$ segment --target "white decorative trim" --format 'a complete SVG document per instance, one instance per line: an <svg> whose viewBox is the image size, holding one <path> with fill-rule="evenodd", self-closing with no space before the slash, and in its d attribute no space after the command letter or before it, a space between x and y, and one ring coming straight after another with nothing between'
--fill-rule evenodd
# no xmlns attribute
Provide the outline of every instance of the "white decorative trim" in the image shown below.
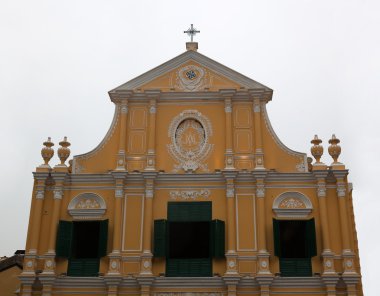
<svg viewBox="0 0 380 296"><path fill-rule="evenodd" d="M303 162L304 163L303 168L303 172L307 172L308 171L307 160L307 155L304 153L299 152L292 150L283 144L276 134L270 122L266 108L266 106L263 102L262 106L261 106L265 124L272 138L279 147L285 152L293 156L298 157L301 163ZM299 173L301 168L300 164L297 164L296 168Z"/></svg>
<svg viewBox="0 0 380 296"><path fill-rule="evenodd" d="M153 189L146 189L145 192L145 196L148 198L153 198L154 197L154 193Z"/></svg>
<svg viewBox="0 0 380 296"><path fill-rule="evenodd" d="M187 200L191 199L194 200L198 198L207 198L209 197L211 193L210 190L206 189L202 189L197 191L195 190L175 191L170 191L170 198L174 200L179 199Z"/></svg>
<svg viewBox="0 0 380 296"><path fill-rule="evenodd" d="M346 195L346 187L344 183L338 183L337 186L337 193L338 197L345 197Z"/></svg>
<svg viewBox="0 0 380 296"><path fill-rule="evenodd" d="M232 112L232 108L230 104L228 105L226 105L225 108L225 113L231 113Z"/></svg>
<svg viewBox="0 0 380 296"><path fill-rule="evenodd" d="M316 186L318 186L317 189L317 196L320 197L326 197L326 186L323 182L321 185L321 183Z"/></svg>
<svg viewBox="0 0 380 296"><path fill-rule="evenodd" d="M258 184L256 188L256 195L258 198L262 198L265 197L265 185L263 184Z"/></svg>
<svg viewBox="0 0 380 296"><path fill-rule="evenodd" d="M235 194L235 190L233 186L229 187L227 187L226 192L226 196L229 198L233 198Z"/></svg>
<svg viewBox="0 0 380 296"><path fill-rule="evenodd" d="M63 193L62 188L58 188L60 189L55 189L53 192L54 199L62 199L63 195Z"/></svg>
<svg viewBox="0 0 380 296"><path fill-rule="evenodd" d="M75 219L85 220L86 219L100 219L104 214L106 210L106 204L103 198L98 195L94 193L82 193L75 197L71 200L68 206L68 211L71 216Z"/></svg>
<svg viewBox="0 0 380 296"><path fill-rule="evenodd" d="M259 113L261 112L260 103L255 101L253 105L253 109L254 113Z"/></svg>
<svg viewBox="0 0 380 296"><path fill-rule="evenodd" d="M151 105L149 111L151 114L155 114L156 112L156 106L152 105L152 107Z"/></svg>
<svg viewBox="0 0 380 296"><path fill-rule="evenodd" d="M213 144L209 144L209 138L212 134L212 128L210 120L196 110L185 110L175 117L169 126L168 135L171 139L171 144L166 145L170 154L178 163L172 171L177 172L182 169L186 171L194 171L200 168L204 171L208 171L207 165L203 162L210 154L213 148ZM180 138L184 129L181 125L188 121L188 125L196 125L191 127L196 129L200 139L198 145L193 149L183 149L180 144Z"/></svg>
<svg viewBox="0 0 380 296"><path fill-rule="evenodd" d="M116 189L115 190L115 197L119 198L123 197L124 190L122 188L118 188Z"/></svg>
<svg viewBox="0 0 380 296"><path fill-rule="evenodd" d="M285 192L276 197L273 203L273 210L279 218L306 218L311 212L313 208L312 204L309 198L303 194L298 192Z"/></svg>
<svg viewBox="0 0 380 296"><path fill-rule="evenodd" d="M36 193L35 198L38 199L44 199L44 190L38 190Z"/></svg>
<svg viewBox="0 0 380 296"><path fill-rule="evenodd" d="M106 144L111 138L115 130L120 116L118 111L121 107L117 105L115 105L115 109L112 123L107 133L103 139L98 146L91 151L87 153L79 155L74 156L73 161L73 174L77 174L83 172L84 168L82 164L81 165L79 161L87 159L95 155L100 151L101 151Z"/></svg>

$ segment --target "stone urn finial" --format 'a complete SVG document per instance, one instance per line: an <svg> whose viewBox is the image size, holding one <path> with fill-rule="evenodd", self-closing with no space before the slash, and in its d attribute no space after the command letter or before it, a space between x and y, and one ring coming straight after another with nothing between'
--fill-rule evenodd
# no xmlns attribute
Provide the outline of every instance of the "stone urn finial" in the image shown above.
<svg viewBox="0 0 380 296"><path fill-rule="evenodd" d="M311 142L314 146L311 147L311 153L315 159L316 160L316 164L320 164L321 163L320 161L321 157L323 154L323 146L319 144L323 143L321 142L323 141L319 139L317 135L315 135L313 140Z"/></svg>
<svg viewBox="0 0 380 296"><path fill-rule="evenodd" d="M58 155L60 159L61 163L60 166L65 166L65 162L70 155L70 149L68 148L71 144L67 141L67 137L65 136L63 140L64 141L59 142L60 147L61 146L58 150Z"/></svg>
<svg viewBox="0 0 380 296"><path fill-rule="evenodd" d="M333 159L334 160L333 164L337 164L338 162L338 158L341 152L341 148L340 145L338 145L340 142L341 141L337 138L336 137L334 133L329 141L330 146L328 147L328 151L330 155Z"/></svg>
<svg viewBox="0 0 380 296"><path fill-rule="evenodd" d="M45 163L40 166L46 167L50 167L48 163L53 156L54 154L54 149L50 147L54 146L54 144L55 143L51 142L51 137L48 137L47 141L46 141L42 144L46 147L43 147L41 150L41 155Z"/></svg>

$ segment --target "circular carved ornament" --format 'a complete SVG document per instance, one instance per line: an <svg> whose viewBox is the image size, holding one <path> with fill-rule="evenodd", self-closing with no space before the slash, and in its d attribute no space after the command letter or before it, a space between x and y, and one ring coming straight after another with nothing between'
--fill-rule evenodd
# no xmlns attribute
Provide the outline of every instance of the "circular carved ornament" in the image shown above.
<svg viewBox="0 0 380 296"><path fill-rule="evenodd" d="M261 266L262 268L266 268L268 265L266 261L262 261L261 264Z"/></svg>
<svg viewBox="0 0 380 296"><path fill-rule="evenodd" d="M51 260L47 260L46 262L46 266L47 268L51 268L53 264Z"/></svg>
<svg viewBox="0 0 380 296"><path fill-rule="evenodd" d="M212 134L212 130L210 121L206 117L196 110L185 110L173 119L169 127L168 135L171 140L171 144L168 144L168 149L172 157L179 163L175 165L174 171L176 172L182 169L186 171L194 171L200 168L208 172L207 166L203 161L210 153L214 145L207 143L209 142L209 138Z"/></svg>
<svg viewBox="0 0 380 296"><path fill-rule="evenodd" d="M349 269L350 268L354 265L353 264L351 260L347 260L349 261L346 261L346 265Z"/></svg>
<svg viewBox="0 0 380 296"><path fill-rule="evenodd" d="M149 268L150 264L150 262L148 261L144 261L144 262L143 264L144 268Z"/></svg>
<svg viewBox="0 0 380 296"><path fill-rule="evenodd" d="M32 261L28 261L26 264L27 267L30 268L33 266L33 262Z"/></svg>
<svg viewBox="0 0 380 296"><path fill-rule="evenodd" d="M235 262L231 260L230 260L228 264L229 267L231 268L235 267Z"/></svg>
<svg viewBox="0 0 380 296"><path fill-rule="evenodd" d="M116 261L112 261L111 266L112 269L116 269L117 267L117 262Z"/></svg>
<svg viewBox="0 0 380 296"><path fill-rule="evenodd" d="M325 263L325 265L327 268L331 268L332 266L332 262L329 260L328 259Z"/></svg>

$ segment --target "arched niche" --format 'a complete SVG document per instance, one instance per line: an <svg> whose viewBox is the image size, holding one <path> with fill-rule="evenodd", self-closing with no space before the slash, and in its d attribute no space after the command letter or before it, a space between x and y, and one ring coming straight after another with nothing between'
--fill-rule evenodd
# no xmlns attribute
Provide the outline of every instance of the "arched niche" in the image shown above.
<svg viewBox="0 0 380 296"><path fill-rule="evenodd" d="M73 198L70 202L68 206L68 211L71 216L76 220L89 220L100 219L104 214L106 210L106 203L102 197L94 193L82 193Z"/></svg>
<svg viewBox="0 0 380 296"><path fill-rule="evenodd" d="M272 209L278 218L299 218L297 219L306 218L312 212L313 206L309 198L303 194L298 192L286 192L281 194L274 200Z"/></svg>

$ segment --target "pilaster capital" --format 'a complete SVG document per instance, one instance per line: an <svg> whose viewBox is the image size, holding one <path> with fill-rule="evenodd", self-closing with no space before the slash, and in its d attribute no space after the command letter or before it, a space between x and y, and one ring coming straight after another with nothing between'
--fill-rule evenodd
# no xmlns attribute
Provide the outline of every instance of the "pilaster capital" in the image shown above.
<svg viewBox="0 0 380 296"><path fill-rule="evenodd" d="M260 99L254 98L253 103L253 112L256 113L260 113L261 111L261 104Z"/></svg>
<svg viewBox="0 0 380 296"><path fill-rule="evenodd" d="M317 188L317 196L320 197L326 197L326 187L325 183L318 183Z"/></svg>
<svg viewBox="0 0 380 296"><path fill-rule="evenodd" d="M233 198L235 195L235 187L233 183L229 183L231 184L227 184L226 189L226 194L227 198Z"/></svg>
<svg viewBox="0 0 380 296"><path fill-rule="evenodd" d="M232 111L232 102L230 98L225 98L225 113L231 113Z"/></svg>
<svg viewBox="0 0 380 296"><path fill-rule="evenodd" d="M54 199L58 199L61 200L63 196L63 188L60 186L56 186L55 188L54 186L53 195Z"/></svg>
<svg viewBox="0 0 380 296"><path fill-rule="evenodd" d="M264 184L260 184L260 183L256 185L256 197L260 198L264 198L265 196L265 186Z"/></svg>

